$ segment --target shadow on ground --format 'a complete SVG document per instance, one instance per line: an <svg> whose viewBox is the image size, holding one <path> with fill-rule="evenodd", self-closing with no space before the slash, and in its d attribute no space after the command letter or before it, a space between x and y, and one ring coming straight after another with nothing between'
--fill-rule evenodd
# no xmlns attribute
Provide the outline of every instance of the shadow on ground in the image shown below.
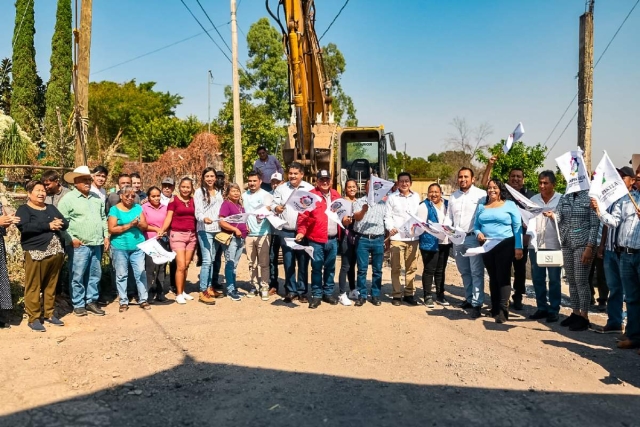
<svg viewBox="0 0 640 427"><path fill-rule="evenodd" d="M17 427L36 426L229 426L321 426L347 425L352 426L446 426L450 425L481 426L625 426L638 425L636 410L639 399L635 395L553 393L444 386L427 386L356 379L332 376L196 362L187 356L179 366L163 372L93 394L0 417L0 425Z"/></svg>

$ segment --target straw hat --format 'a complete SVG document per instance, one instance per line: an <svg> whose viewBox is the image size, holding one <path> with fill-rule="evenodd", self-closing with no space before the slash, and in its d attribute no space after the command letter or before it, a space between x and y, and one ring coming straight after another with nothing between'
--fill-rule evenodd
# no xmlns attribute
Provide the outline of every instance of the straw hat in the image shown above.
<svg viewBox="0 0 640 427"><path fill-rule="evenodd" d="M65 181L68 183L73 184L75 179L75 178L80 177L87 176L91 176L91 173L87 165L83 166L80 166L76 168L72 171L71 172L67 172L64 176Z"/></svg>

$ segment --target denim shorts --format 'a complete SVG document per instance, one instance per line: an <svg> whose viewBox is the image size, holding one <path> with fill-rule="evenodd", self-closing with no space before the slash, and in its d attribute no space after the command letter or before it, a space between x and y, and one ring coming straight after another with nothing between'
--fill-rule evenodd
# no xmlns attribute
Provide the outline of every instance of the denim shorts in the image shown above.
<svg viewBox="0 0 640 427"><path fill-rule="evenodd" d="M173 251L179 250L182 251L194 251L196 247L197 240L196 235L194 231L181 232L175 231L170 231L170 246Z"/></svg>

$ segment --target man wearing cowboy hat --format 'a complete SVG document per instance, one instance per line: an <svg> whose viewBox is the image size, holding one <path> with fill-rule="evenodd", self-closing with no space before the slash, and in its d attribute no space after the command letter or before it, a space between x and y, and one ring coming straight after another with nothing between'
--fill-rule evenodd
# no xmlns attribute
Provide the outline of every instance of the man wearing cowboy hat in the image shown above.
<svg viewBox="0 0 640 427"><path fill-rule="evenodd" d="M97 306L98 295L98 287L101 277L101 261L103 250L108 250L109 242L104 203L98 196L91 192L92 176L88 166L81 166L65 174L64 178L66 182L74 184L75 189L68 193L59 203L58 209L69 222L69 226L65 234L65 240L73 246L69 262L70 268L71 296L75 316L85 316L89 313L102 316L106 313Z"/></svg>

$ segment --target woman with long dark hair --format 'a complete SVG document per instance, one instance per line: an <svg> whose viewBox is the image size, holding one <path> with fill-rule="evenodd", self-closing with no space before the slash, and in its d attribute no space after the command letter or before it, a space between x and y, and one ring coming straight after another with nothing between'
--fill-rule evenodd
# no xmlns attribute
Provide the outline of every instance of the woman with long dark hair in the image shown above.
<svg viewBox="0 0 640 427"><path fill-rule="evenodd" d="M343 305L348 306L352 305L350 298L358 300L359 294L356 288L355 276L356 270L356 236L353 227L353 205L356 201L357 183L355 179L350 179L345 182L344 199L350 206L351 214L343 217L342 222L345 229L341 236L339 251L341 258L341 266L339 274L339 283L340 293L339 302ZM349 296L346 291L350 291Z"/></svg>
<svg viewBox="0 0 640 427"><path fill-rule="evenodd" d="M221 230L218 221L220 208L223 202L222 192L216 188L216 170L212 167L208 167L203 170L201 177L201 187L197 189L194 196L195 204L195 211L197 236L201 252L201 267L199 281L199 301L207 305L214 305L216 297L223 296L213 289L212 283L213 271L212 266L216 257L216 253L220 250L220 245L215 238L216 234Z"/></svg>
<svg viewBox="0 0 640 427"><path fill-rule="evenodd" d="M170 228L169 239L171 248L176 254L176 271L175 275L176 293L176 297L175 301L179 304L186 304L186 300L193 300L193 297L186 293L184 290L188 268L192 260L196 246L196 229L195 206L193 195L193 183L190 177L183 177L179 184L179 190L167 207L167 214L159 236L163 236Z"/></svg>
<svg viewBox="0 0 640 427"><path fill-rule="evenodd" d="M489 283L492 303L491 313L497 323L504 323L508 318L509 314L508 310L511 291L511 267L513 259L521 259L523 255L522 228L522 221L521 216L514 202L507 199L507 190L503 183L493 178L487 185L487 196L484 204L479 204L475 220L474 231L479 242L483 244L490 239L500 240L500 242L488 252L482 254L484 264L490 279Z"/></svg>
<svg viewBox="0 0 640 427"><path fill-rule="evenodd" d="M241 195L241 190L238 184L232 183L228 185L226 196L219 213L221 229L232 234L231 240L225 248L225 278L227 289L227 296L234 301L240 301L242 296L237 292L236 279L236 272L237 266L243 252L245 241L244 240L249 232L245 223L229 223L223 219L227 217L245 212L242 202Z"/></svg>
<svg viewBox="0 0 640 427"><path fill-rule="evenodd" d="M449 305L444 296L444 292L445 274L447 263L452 245L447 238L440 240L434 236L428 233L424 233L420 235L419 244L424 267L422 278L424 298L424 305L429 308L435 307L433 296L433 288L435 283L436 302L440 305L447 306ZM449 222L447 213L448 209L448 201L443 199L441 185L434 183L428 187L428 197L422 202L417 214L421 219L425 218L431 222L443 224Z"/></svg>
<svg viewBox="0 0 640 427"><path fill-rule="evenodd" d="M161 203L161 191L157 186L152 186L147 191L147 202L142 204L142 209L147 221L147 227L144 233L146 239L156 238L161 229L167 214L167 206ZM153 301L155 295L155 301L159 303L167 302L163 286L165 278L166 264L159 265L155 264L151 256L145 255L145 265L149 294L148 298L149 302ZM158 239L160 244L164 249L169 250L168 238L164 236Z"/></svg>

